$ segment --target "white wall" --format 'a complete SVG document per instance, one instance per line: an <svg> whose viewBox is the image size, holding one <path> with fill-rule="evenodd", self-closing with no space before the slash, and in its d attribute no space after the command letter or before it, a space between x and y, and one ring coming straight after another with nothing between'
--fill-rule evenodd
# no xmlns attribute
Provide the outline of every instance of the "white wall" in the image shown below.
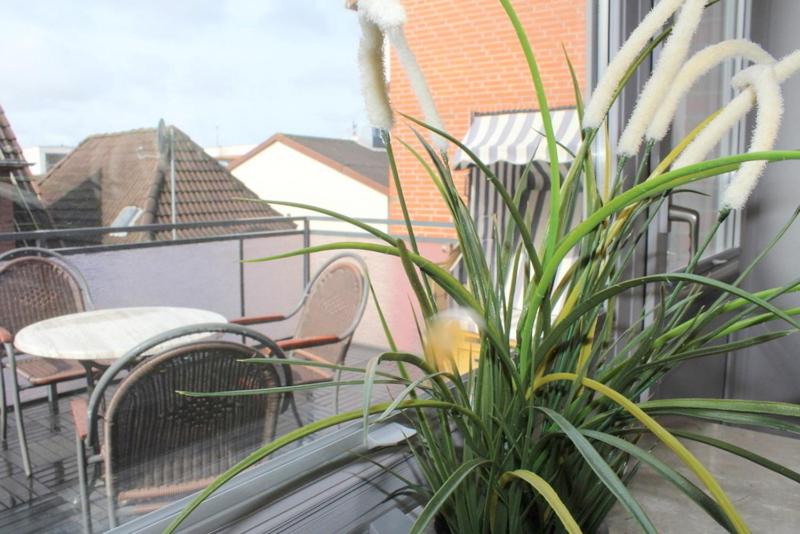
<svg viewBox="0 0 800 534"><path fill-rule="evenodd" d="M234 169L231 172L262 199L285 200L318 206L343 213L354 218L388 218L388 200L386 195L307 156L280 142L276 142L261 152ZM353 229L334 222L314 222L312 229L339 230L351 231ZM311 211L275 205L276 209L286 215L300 216L307 215L319 215Z"/></svg>
<svg viewBox="0 0 800 534"><path fill-rule="evenodd" d="M61 146L52 147L37 146L33 147L23 148L23 156L27 162L32 164L30 170L33 175L43 175L50 169L46 167L46 158L47 154L57 154L65 156L73 150L73 147Z"/></svg>

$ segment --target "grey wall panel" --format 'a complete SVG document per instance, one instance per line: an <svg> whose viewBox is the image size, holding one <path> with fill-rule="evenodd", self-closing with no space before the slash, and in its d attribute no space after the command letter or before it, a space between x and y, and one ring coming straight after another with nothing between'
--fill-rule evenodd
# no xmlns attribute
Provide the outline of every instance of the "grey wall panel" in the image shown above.
<svg viewBox="0 0 800 534"><path fill-rule="evenodd" d="M415 314L420 318L415 296L408 282L400 260L395 257L372 252L354 251L364 258L381 308L385 315L395 341L400 349L414 352L419 351L420 346L415 319ZM370 298L361 323L354 336L354 343L383 348L388 347L374 302ZM420 241L419 246L422 255L435 262L443 261L447 255L447 245ZM360 241L378 243L375 239L312 235L311 245L315 245L343 241ZM342 252L334 251L312 255L311 264L312 274L331 257Z"/></svg>
<svg viewBox="0 0 800 534"><path fill-rule="evenodd" d="M243 265L245 294L245 315L250 316L292 312L301 297L304 288L303 275L303 261L301 256L268 262L248 263ZM302 236L292 235L293 236L272 237L251 239L244 241L243 254L245 260L261 258L302 248ZM270 336L277 338L289 336L294 332L296 321L293 319L270 325L259 326L257 329Z"/></svg>
<svg viewBox="0 0 800 534"><path fill-rule="evenodd" d="M242 298L246 316L291 312L301 297L304 287L302 257L267 262L239 264L239 241L227 241L70 254L70 260L84 273L98 308L129 306L185 306L213 310L229 318L242 316ZM398 346L404 350L419 351L419 342L414 315L416 311L415 297L407 281L399 259L375 253L360 253L367 263L373 284ZM302 248L302 236L287 236L245 239L240 253L245 260L264 257ZM375 306L370 298L364 317L354 337L354 343L383 348L388 347ZM277 338L292 335L296 321L290 320L272 325L256 326L258 330ZM447 254L447 246L437 243L420 243L421 253L434 261L443 261ZM313 254L309 266L312 275L330 258L341 251ZM311 244L315 245L358 238L314 235Z"/></svg>
<svg viewBox="0 0 800 534"><path fill-rule="evenodd" d="M79 268L86 278L97 307L102 308L128 306L180 306L201 308L215 311L227 317L238 316L240 296L238 253L238 243L234 241L214 242L71 254L70 259Z"/></svg>

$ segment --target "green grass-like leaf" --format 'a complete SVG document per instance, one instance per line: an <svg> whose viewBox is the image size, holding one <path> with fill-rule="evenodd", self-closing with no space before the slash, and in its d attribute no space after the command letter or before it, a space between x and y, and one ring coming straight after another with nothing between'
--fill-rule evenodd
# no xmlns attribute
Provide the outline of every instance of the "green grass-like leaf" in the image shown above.
<svg viewBox="0 0 800 534"><path fill-rule="evenodd" d="M647 515L622 482L614 471L581 433L577 428L576 428L560 414L548 408L541 407L537 409L547 415L565 434L572 442L587 464L602 482L616 497L623 506L629 511L639 524L645 533L657 533L656 529Z"/></svg>
<svg viewBox="0 0 800 534"><path fill-rule="evenodd" d="M433 519L450 496L451 496L473 471L482 465L489 463L488 460L477 458L465 463L455 470L452 474L431 497L410 529L408 534L421 534Z"/></svg>

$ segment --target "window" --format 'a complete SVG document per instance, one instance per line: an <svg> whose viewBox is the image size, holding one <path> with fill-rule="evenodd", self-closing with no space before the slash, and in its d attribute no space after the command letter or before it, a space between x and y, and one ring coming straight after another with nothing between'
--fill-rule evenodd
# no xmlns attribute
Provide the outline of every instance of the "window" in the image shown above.
<svg viewBox="0 0 800 534"><path fill-rule="evenodd" d="M86 365L108 386L104 404L95 396L98 435L115 445L87 451L86 460L97 454L127 453L112 475L100 464L88 498L88 512L96 531L111 526L104 490L110 487L121 524L167 504L202 485L248 451L307 422L360 407L363 394L360 384L297 391L289 403L262 403L242 416L241 428L226 427L228 413L241 415L240 404L186 400L175 389L201 390L224 372L191 364L192 356L171 354L188 340L150 346L120 375L102 374L132 350L176 328L178 318L192 316L191 324L238 322L268 339L338 337L326 346L284 346L284 354L362 367L389 347L376 306L361 293L345 307L343 295L306 289L335 254L328 252L262 263L248 261L341 240L376 242L371 236L296 207L256 201L267 199L313 204L369 222L399 238L406 235L381 135L369 126L359 88L358 51L359 23L341 2L212 2L193 10L167 5L154 14L136 3L114 10L97 4L78 11L54 2L4 11L5 38L13 44L15 81L5 88L0 116L0 148L24 140L26 146L76 148L46 153L39 179L19 166L9 184L40 200L41 207L0 205L0 250L25 242L46 248L77 274L73 297L85 288L92 296L26 325L57 329L63 336L51 357L69 371L49 404L47 387L26 387L19 410L29 428L27 437L11 427L9 449L0 453L10 470L0 483L0 495L12 494L0 507L0 532L24 515L26 530L47 531L63 517L68 531L80 531L82 517L72 504L79 494L71 401L88 402ZM443 2L439 13L420 0L403 0L410 17L407 34L449 131L462 139L476 113L528 110L514 128L539 127L530 99L531 84L521 51L502 9L479 10L483 25L456 3ZM552 106L559 111L559 130L570 147L578 132L570 77L561 56L563 40L583 85L586 77L586 2L527 0L520 12L529 28L545 25L563 36L557 43L537 36L534 44L559 58L542 69L558 83ZM452 260L454 233L434 186L413 155L397 143L394 147L421 254L442 265ZM412 292L399 259L366 252L353 264L366 263L374 289L399 350L420 352ZM356 447L360 433L336 428L328 434L310 437L304 445L319 445L313 462L292 448L275 459L294 468L293 476ZM385 68L396 109L417 114L409 80L387 45ZM546 218L546 188L538 171L523 200L541 225ZM340 377L310 365L289 375L294 384L322 385ZM188 418L197 426L196 443L158 450ZM207 354L224 352L223 342L241 342L240 336L212 331L201 337ZM498 211L497 200L476 192L470 201L481 204L482 230L489 236L487 218ZM236 386L274 384L274 374L227 376ZM118 350L90 354L91 338L113 338ZM470 170L458 169L454 179L467 198ZM395 138L417 143L398 114ZM211 437L241 441L218 456ZM498 49L514 51L499 58L481 52L487 39ZM377 384L374 400L387 400L398 392ZM196 401L193 414L158 411ZM440 37L453 26L458 42L455 46ZM262 323L251 318L272 315L286 318ZM185 387L175 385L188 375L198 379ZM519 164L503 178L520 179ZM340 379L357 382L361 375L353 371ZM156 329L131 342L144 326ZM166 365L150 375L148 362ZM235 354L236 363L253 352ZM327 301L309 305L319 294Z"/></svg>
<svg viewBox="0 0 800 534"><path fill-rule="evenodd" d="M53 167L67 155L63 153L45 153L45 172L49 171Z"/></svg>
<svg viewBox="0 0 800 534"><path fill-rule="evenodd" d="M117 217L111 222L110 226L113 228L126 227L133 226L142 214L143 210L135 206L127 206L122 209ZM108 235L115 237L125 237L129 234L126 232L115 232Z"/></svg>

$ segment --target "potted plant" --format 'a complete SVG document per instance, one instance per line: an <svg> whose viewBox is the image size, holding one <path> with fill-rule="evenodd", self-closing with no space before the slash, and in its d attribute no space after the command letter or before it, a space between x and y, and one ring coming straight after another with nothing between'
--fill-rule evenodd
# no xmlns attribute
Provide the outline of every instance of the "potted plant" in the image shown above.
<svg viewBox="0 0 800 534"><path fill-rule="evenodd" d="M535 56L510 0L500 0L518 36L536 92L551 161L549 219L543 244L535 246L525 212L487 166L441 127L422 76L403 37L404 12L397 1L360 0L359 11L364 34L360 55L369 116L382 130L408 232L407 241L343 215L297 203L268 202L299 207L334 216L371 234L382 243L346 242L311 247L264 260L341 249L365 250L398 257L419 302L423 354L400 353L385 328L391 349L362 368L365 406L302 427L260 448L202 492L171 525L174 529L202 500L241 471L275 451L312 433L348 421L362 419L365 426L399 412L410 413L418 437L410 444L429 488L429 497L411 532L421 532L436 519L443 532L595 532L614 503L619 502L647 533L656 529L627 487L637 465L648 465L729 531L748 532L747 525L714 476L678 439L700 441L733 453L798 482L800 474L733 445L685 431L672 431L657 416L670 415L799 431L800 406L786 403L722 399L642 400L642 395L680 362L726 353L798 332L797 309L779 309L771 302L779 295L800 290L797 280L753 293L740 288L752 265L730 284L693 273L708 244L731 211L741 209L767 162L800 159L800 151L772 151L782 110L779 84L800 69L800 51L775 61L754 44L739 41L714 45L687 60L689 43L705 7L705 0L661 0L619 51L585 107L574 75L576 105L583 122L582 142L566 175L559 173L556 140ZM426 170L450 211L463 257L466 284L419 253L394 162L395 145L389 134L393 116L384 86L381 46L385 35L393 43L417 90L426 119L406 118L434 137L432 141L417 133L423 152L400 140ZM735 173L714 228L683 271L629 278L625 269L649 222L671 191L726 173ZM757 63L736 77L739 97L701 123L650 171L643 165L631 171L626 164L638 155L647 162L655 143L665 135L677 103L696 79L715 64L732 56L743 56ZM453 181L446 149L455 144L479 167L501 196L509 216L505 227L496 227L495 264L489 265L470 214ZM663 42L662 55L619 142L616 169L597 169L593 148L609 109L638 66ZM730 127L757 104L758 113L749 152L705 161L705 157ZM659 301L622 334L615 331L615 302L626 291L645 286L656 287ZM696 477L697 483L655 458L639 441L647 434L668 448ZM391 381L405 388L392 402L372 404L370 395L378 373L381 381ZM767 335L742 335L730 342L727 337L768 321L783 327ZM720 295L698 313L689 311L705 289ZM445 291L455 306L447 311L439 309L433 288ZM513 295L523 294L520 319L512 317ZM465 321L477 326L476 338L470 343L461 326ZM471 343L475 353L458 352ZM662 28L674 14L674 24Z"/></svg>

